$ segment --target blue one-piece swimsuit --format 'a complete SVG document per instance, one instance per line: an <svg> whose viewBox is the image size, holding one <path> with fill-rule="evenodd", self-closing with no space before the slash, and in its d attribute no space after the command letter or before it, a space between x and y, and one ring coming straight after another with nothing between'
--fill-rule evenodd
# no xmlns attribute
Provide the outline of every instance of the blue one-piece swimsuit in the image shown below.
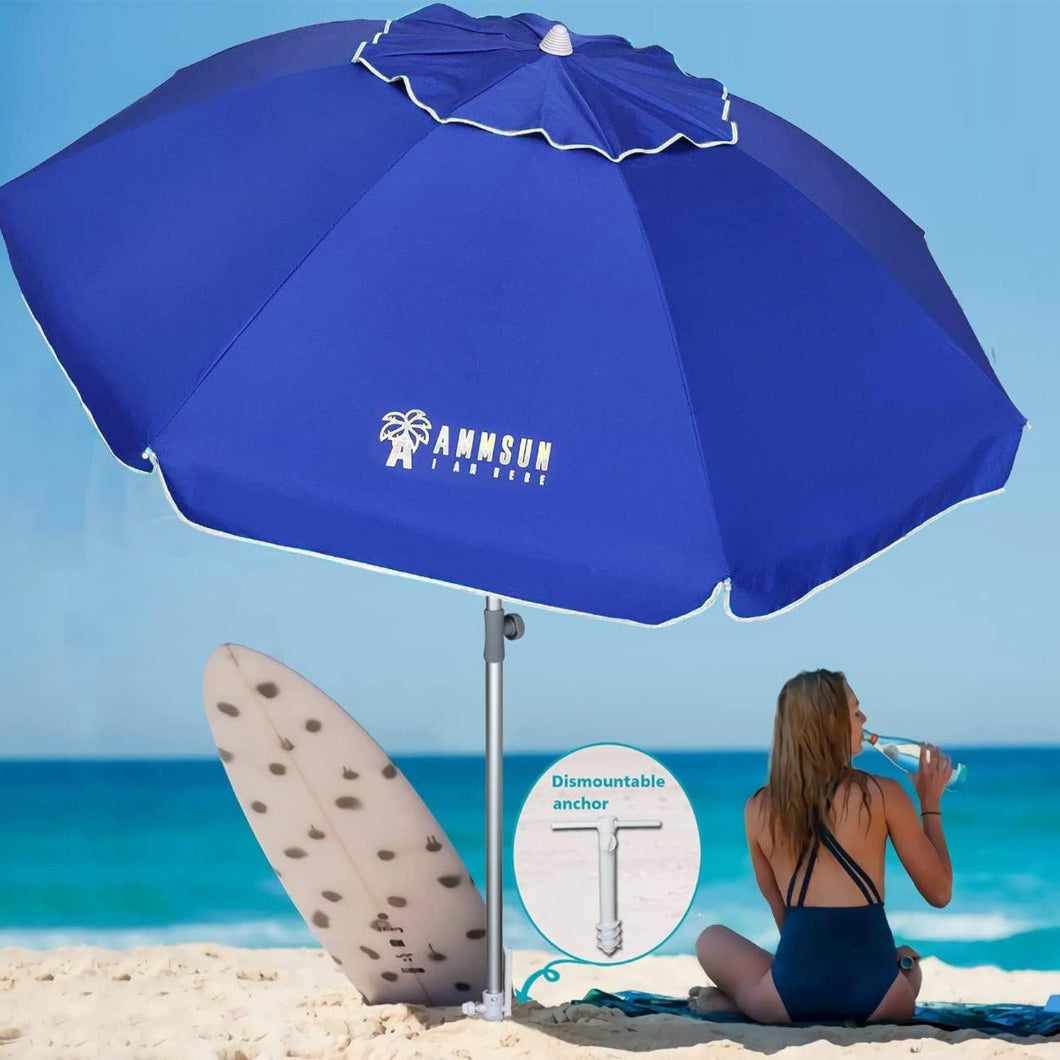
<svg viewBox="0 0 1060 1060"><path fill-rule="evenodd" d="M791 1021L864 1021L872 1014L899 974L894 940L878 890L866 872L845 851L823 822L810 854L797 903L792 904L795 883L805 852L801 854L787 889L785 917L772 969L775 985ZM868 904L850 907L821 907L804 905L809 880L822 842L861 890Z"/></svg>

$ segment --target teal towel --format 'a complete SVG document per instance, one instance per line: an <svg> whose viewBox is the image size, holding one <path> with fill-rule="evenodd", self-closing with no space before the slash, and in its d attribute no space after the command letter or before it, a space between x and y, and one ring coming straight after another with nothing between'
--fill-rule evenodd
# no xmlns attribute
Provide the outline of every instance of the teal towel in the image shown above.
<svg viewBox="0 0 1060 1060"><path fill-rule="evenodd" d="M912 1020L904 1021L901 1025L927 1024L947 1030L971 1029L987 1033L1026 1036L1038 1035L1049 1036L1060 1035L1060 1012L1048 1012L1038 1006L1007 1004L974 1004L936 1003L918 1005ZM662 1013L715 1022L754 1022L744 1016L724 1012L701 1014L690 1011L686 999L669 997L632 990L612 994L593 989L576 1002L616 1008L631 1016ZM837 1026L861 1026L854 1022L824 1024L797 1023L792 1025L801 1027L818 1025Z"/></svg>

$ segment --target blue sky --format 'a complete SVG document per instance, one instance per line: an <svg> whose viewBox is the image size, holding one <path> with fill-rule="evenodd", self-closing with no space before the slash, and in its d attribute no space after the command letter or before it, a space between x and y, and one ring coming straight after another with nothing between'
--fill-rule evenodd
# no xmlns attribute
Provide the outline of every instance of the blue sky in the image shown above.
<svg viewBox="0 0 1060 1060"><path fill-rule="evenodd" d="M763 622L735 623L718 608L668 629L650 630L524 608L528 635L508 651L505 736L510 749L568 749L600 738L655 748L767 747L777 689L797 669L845 668L874 727L947 744L1060 743L1060 695L1055 672L1060 568L1057 553L1060 381L1059 337L1060 149L1057 136L1060 5L1049 3L553 2L537 10L583 33L612 33L669 48L687 72L713 77L804 128L856 166L926 230L930 247L1014 401L1031 422L1006 493L954 511L787 615ZM25 310L5 255L0 280L0 755L186 755L213 751L201 705L201 669L214 645L231 640L277 655L333 694L390 752L479 750L482 740L481 602L469 594L210 537L179 523L154 478L128 472L106 451ZM238 42L310 22L399 16L412 8L372 2L324 3L16 3L0 4L0 184L40 162L184 66ZM524 5L463 3L471 14L517 13Z"/></svg>

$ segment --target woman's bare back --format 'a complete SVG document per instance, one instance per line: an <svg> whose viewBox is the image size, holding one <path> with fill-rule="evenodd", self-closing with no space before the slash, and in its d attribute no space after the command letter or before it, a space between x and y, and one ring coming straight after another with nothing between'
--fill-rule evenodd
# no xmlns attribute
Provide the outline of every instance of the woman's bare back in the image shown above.
<svg viewBox="0 0 1060 1060"><path fill-rule="evenodd" d="M833 803L833 810L827 824L841 845L868 874L882 898L884 894L884 865L888 830L883 790L873 777L869 777L864 800L860 785L848 780L839 785ZM827 850L819 849L805 899L807 906L847 907L865 904L866 899L851 877ZM770 833L768 816L761 791L755 797L757 825L754 836L766 857L780 893L786 893L798 859L798 851L793 851L778 837L775 845ZM800 886L805 870L805 858L796 883Z"/></svg>

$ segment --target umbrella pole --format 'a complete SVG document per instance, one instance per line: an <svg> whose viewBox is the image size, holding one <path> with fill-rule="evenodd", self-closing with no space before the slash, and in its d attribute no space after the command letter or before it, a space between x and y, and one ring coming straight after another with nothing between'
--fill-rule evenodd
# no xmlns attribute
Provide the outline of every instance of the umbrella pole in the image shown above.
<svg viewBox="0 0 1060 1060"><path fill-rule="evenodd" d="M487 938L487 980L481 1003L468 1002L462 1007L465 1013L493 1021L501 1020L511 1012L511 964L510 951L506 954L503 947L503 663L505 655L504 639L515 640L523 635L524 625L521 616L504 613L500 596L487 595L484 614L485 624L484 658L486 665L486 844L487 866L486 892Z"/></svg>

